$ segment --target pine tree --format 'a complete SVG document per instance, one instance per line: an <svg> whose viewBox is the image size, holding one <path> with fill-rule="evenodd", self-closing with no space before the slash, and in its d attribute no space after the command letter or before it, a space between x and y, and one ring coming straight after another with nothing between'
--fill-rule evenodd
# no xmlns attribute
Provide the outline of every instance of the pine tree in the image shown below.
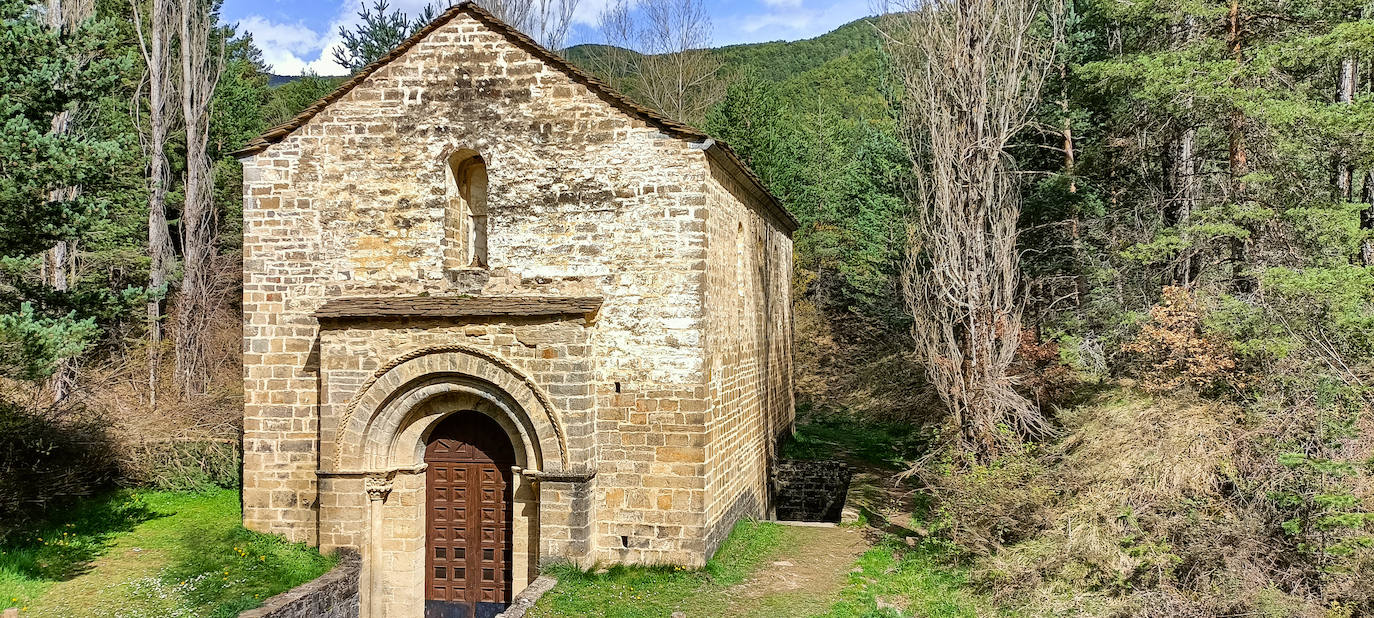
<svg viewBox="0 0 1374 618"><path fill-rule="evenodd" d="M38 8L22 0L0 0L0 179L0 372L17 377L36 380L51 374L61 360L81 354L96 335L95 317L79 315L70 293L60 293L35 273L40 253L57 244L74 240L101 214L104 204L99 189L110 181L121 150L115 141L92 138L73 122L66 131L53 131L53 119L79 104L95 101L115 85L124 59L106 57L108 26L97 24L48 26ZM83 187L81 192L57 190L67 187Z"/></svg>
<svg viewBox="0 0 1374 618"><path fill-rule="evenodd" d="M354 72L385 55L438 15L435 5L427 5L414 21L401 9L392 10L387 0L375 0L370 9L365 3L357 14L362 21L351 29L340 25L339 34L344 41L332 50L334 61Z"/></svg>

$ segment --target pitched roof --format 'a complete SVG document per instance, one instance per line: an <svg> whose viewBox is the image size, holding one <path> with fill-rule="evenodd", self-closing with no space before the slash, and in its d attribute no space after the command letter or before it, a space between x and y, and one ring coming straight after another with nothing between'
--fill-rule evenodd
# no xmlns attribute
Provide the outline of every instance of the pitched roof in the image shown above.
<svg viewBox="0 0 1374 618"><path fill-rule="evenodd" d="M652 109L637 103L502 21L472 1L466 0L452 6L384 56L362 68L337 88L286 122L268 130L232 154L240 158L256 154L281 141L306 123L326 107L344 96L374 73L409 50L433 32L461 14L466 14L482 23L551 66L567 74L574 81L580 83L608 103L674 137L701 143L709 155L744 183L769 209L789 231L797 230L798 222L763 184L761 180L728 145L710 138L706 133L685 124L668 119Z"/></svg>

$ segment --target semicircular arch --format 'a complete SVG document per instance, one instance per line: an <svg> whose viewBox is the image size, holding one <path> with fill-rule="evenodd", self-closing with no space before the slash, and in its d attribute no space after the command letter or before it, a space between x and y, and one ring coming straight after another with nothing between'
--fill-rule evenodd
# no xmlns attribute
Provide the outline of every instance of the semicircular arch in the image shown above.
<svg viewBox="0 0 1374 618"><path fill-rule="evenodd" d="M525 465L538 464L538 469L563 470L571 468L562 423L548 396L530 377L508 362L483 350L461 345L424 347L393 359L382 366L365 382L345 409L338 425L334 462L340 469L361 469L393 464L391 455L399 449L397 441L410 424L416 410L439 397L462 396L483 401L488 414L499 420L504 417L514 440L519 435L533 460Z"/></svg>

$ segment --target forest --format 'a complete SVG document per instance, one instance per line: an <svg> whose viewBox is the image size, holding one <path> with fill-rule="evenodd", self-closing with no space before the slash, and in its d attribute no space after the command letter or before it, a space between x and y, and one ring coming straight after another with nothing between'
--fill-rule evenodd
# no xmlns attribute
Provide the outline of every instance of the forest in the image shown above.
<svg viewBox="0 0 1374 618"><path fill-rule="evenodd" d="M602 16L600 43L565 47L568 24L538 20L514 0L483 4L628 96L731 145L797 218L793 290L798 421L858 434L899 427L884 456L900 462L891 474L917 512L923 557L962 574L962 587L982 600L978 614L1142 616L1374 616L1374 133L1374 4L1359 0L910 0L811 40L711 47L709 14L699 0L612 3ZM330 92L343 78L303 75L277 81L250 36L219 18L217 0L0 0L0 523L0 547L62 508L122 486L195 491L238 487L243 394L240 356L241 170L233 152ZM440 6L409 16L380 0L365 6L334 57L354 71L377 59L433 18Z"/></svg>

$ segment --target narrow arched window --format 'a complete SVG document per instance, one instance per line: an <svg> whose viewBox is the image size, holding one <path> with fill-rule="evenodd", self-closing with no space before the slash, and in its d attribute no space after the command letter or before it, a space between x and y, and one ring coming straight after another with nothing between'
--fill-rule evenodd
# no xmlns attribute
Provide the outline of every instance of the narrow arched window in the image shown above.
<svg viewBox="0 0 1374 618"><path fill-rule="evenodd" d="M745 267L745 256L744 252L745 242L744 240L745 232L743 221L738 224L736 235L736 256L737 260L736 275L739 296L744 298L747 282Z"/></svg>
<svg viewBox="0 0 1374 618"><path fill-rule="evenodd" d="M447 268L479 267L484 268L488 266L487 236L487 191L488 179L485 161L479 154L470 150L460 150L449 157L449 169L451 179L445 225L445 264Z"/></svg>

